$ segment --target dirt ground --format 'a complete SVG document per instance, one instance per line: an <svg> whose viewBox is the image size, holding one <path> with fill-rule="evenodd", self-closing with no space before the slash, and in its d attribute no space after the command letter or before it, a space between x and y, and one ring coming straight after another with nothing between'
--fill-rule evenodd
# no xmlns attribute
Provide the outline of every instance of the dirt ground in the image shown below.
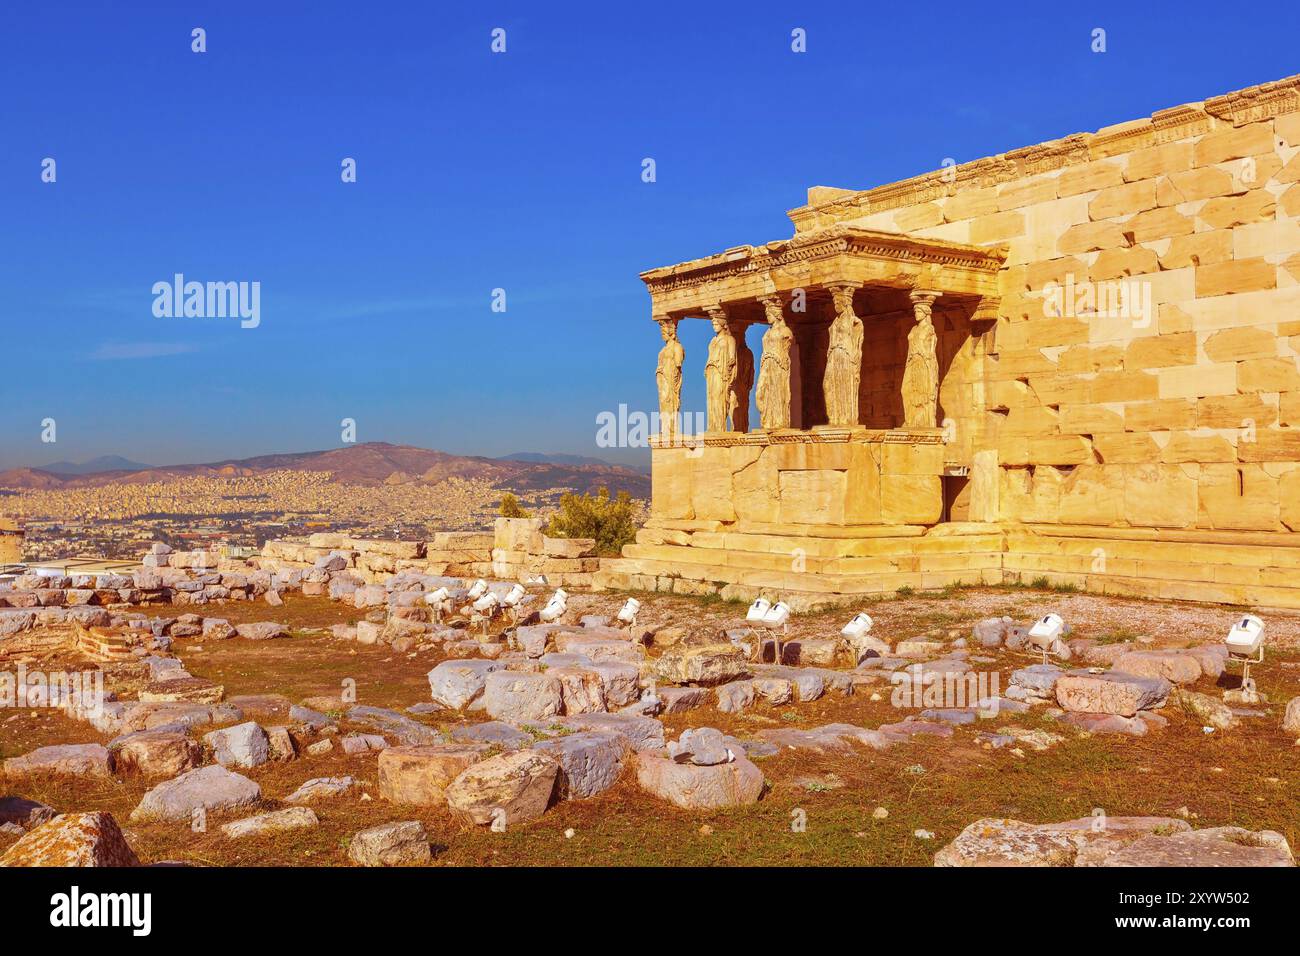
<svg viewBox="0 0 1300 956"><path fill-rule="evenodd" d="M108 810L116 816L143 861L180 860L203 865L350 865L345 850L351 833L390 820L421 819L435 846L434 865L791 865L930 865L934 852L980 816L1043 822L1090 815L1184 815L1197 827L1228 825L1278 830L1295 846L1300 838L1300 745L1278 726L1285 703L1300 693L1300 617L1269 615L1267 659L1253 673L1271 702L1264 717L1243 719L1237 728L1206 735L1198 721L1169 706L1169 727L1145 737L1089 736L1033 713L958 728L951 739L917 738L881 753L857 746L849 753L823 755L789 750L757 761L769 786L758 805L712 812L685 812L640 792L631 773L595 799L559 803L540 820L498 833L457 823L446 809L393 806L378 798L376 754L312 756L242 771L261 785L267 809L309 778L350 774L364 784L351 795L314 804L320 827L230 842L218 832L223 815L210 815L207 833L193 833L187 824L130 825L126 819L149 785L141 780L31 780L17 793L62 810ZM294 629L292 638L268 641L180 639L174 649L191 673L223 684L227 696L274 692L295 701L314 695L337 695L344 679L355 680L358 703L401 709L428 700L427 672L443 658L439 651L394 652L391 647L334 640L326 625L365 615L326 600L298 597L279 608L234 602L204 611L234 621L277 620ZM1222 638L1241 609L1128 600L1018 588L987 588L912 595L863 605L876 621L873 633L891 642L926 635L967 636L975 620L1004 613L1024 622L1055 610L1073 625L1073 636L1109 641L1150 638L1154 647L1178 647ZM663 719L670 737L688 727L713 726L742 737L777 726L802 728L840 721L873 728L912 713L891 707L887 683L875 701L867 687L854 695L775 707L761 703L739 714L722 714L712 706ZM0 758L52 743L106 741L108 737L51 709L0 713ZM739 626L745 606L709 599L644 594L640 623L653 628L674 622L707 631ZM1050 730L1066 739L1044 752L982 749L974 735L1006 724ZM791 637L831 636L851 614L852 610L795 616ZM614 615L626 595L572 594L568 620L589 613ZM1033 661L1028 656L998 649L977 670L999 670L1004 686L1011 670ZM1217 686L1206 677L1192 689L1217 695L1236 680L1236 671ZM457 723L453 715L431 714L418 719L437 727ZM933 832L932 841L915 837L918 828ZM0 834L0 853L15 840Z"/></svg>

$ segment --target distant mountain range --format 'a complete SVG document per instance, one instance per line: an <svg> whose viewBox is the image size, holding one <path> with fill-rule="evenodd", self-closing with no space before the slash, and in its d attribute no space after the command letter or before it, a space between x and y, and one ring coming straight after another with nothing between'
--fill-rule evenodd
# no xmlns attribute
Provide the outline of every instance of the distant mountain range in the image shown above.
<svg viewBox="0 0 1300 956"><path fill-rule="evenodd" d="M88 487L119 483L141 483L190 476L225 477L249 476L274 470L329 471L334 482L363 485L398 484L410 482L435 483L450 477L484 479L505 490L534 491L566 486L586 493L605 485L613 493L624 489L634 497L649 497L649 477L645 473L606 462L574 456L521 453L502 458L457 455L405 445L373 442L320 451L270 455L200 464L147 466L112 455L79 464L62 462L43 468L17 468L0 472L0 488L25 490Z"/></svg>
<svg viewBox="0 0 1300 956"><path fill-rule="evenodd" d="M62 461L47 465L39 470L61 475L82 475L113 471L136 471L148 469L153 466L114 455L105 455L80 463Z"/></svg>

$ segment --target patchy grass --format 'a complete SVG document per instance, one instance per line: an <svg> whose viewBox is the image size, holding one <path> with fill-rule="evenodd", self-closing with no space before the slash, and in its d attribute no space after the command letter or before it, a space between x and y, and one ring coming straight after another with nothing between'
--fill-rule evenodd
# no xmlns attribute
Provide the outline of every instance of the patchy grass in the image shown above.
<svg viewBox="0 0 1300 956"><path fill-rule="evenodd" d="M143 861L182 860L205 865L348 865L345 847L354 832L385 821L419 819L435 844L434 865L929 865L935 851L980 817L1009 817L1038 822L1087 816L1097 807L1109 815L1176 815L1183 806L1195 826L1231 825L1280 831L1295 846L1300 839L1300 750L1278 725L1287 700L1300 694L1300 621L1269 617L1270 648L1265 662L1253 672L1270 701L1267 716L1209 736L1176 706L1165 709L1171 726L1144 738L1085 736L1036 712L962 727L948 740L921 737L883 753L856 746L843 753L782 752L758 762L770 784L760 804L730 811L684 812L640 792L631 773L599 798L558 804L540 821L498 833L457 823L446 809L393 806L378 798L376 755L332 753L246 771L262 788L267 809L312 777L351 774L373 799L352 795L314 804L320 827L228 842L218 831L221 822L253 812L211 816L207 833L193 833L187 824L129 824L128 816L150 784L144 780L30 780L4 790L49 803L60 810L108 810L118 818ZM345 678L356 681L359 702L400 709L429 698L425 673L442 658L437 652L396 653L391 648L336 641L323 634L300 633L289 639L262 642L181 640L175 649L193 673L225 684L227 694L280 693L293 700L338 692ZM1222 637L1233 611L1022 590L1011 600L1004 589L963 589L960 595L926 594L872 605L877 634L893 640L922 636L940 626L964 630L981 617L1008 614L1024 621L1058 609L1082 636L1107 642L1149 633L1160 647ZM711 726L742 737L767 729L845 722L873 728L908 714L891 706L887 678L850 696L722 714L712 706L663 718L670 737L690 727ZM108 737L50 710L22 710L0 716L0 755L10 756L52 743L106 741ZM724 601L648 594L640 620L652 628L672 622L713 633L736 626L744 613ZM292 598L282 608L232 603L203 610L233 620L277 620L303 631L364 614L320 599ZM1067 739L1047 751L984 750L974 734L1009 724L1049 730ZM851 616L849 610L794 616L791 637L824 635ZM614 614L627 595L574 595L569 615ZM1024 656L995 650L992 668L1004 675L1030 661ZM443 728L462 721L460 714L434 714L420 719ZM1236 682L1236 672L1217 686L1205 679L1193 688L1213 695ZM808 817L806 833L791 829L800 810ZM913 837L919 827L936 833L933 842ZM883 821L872 818L877 806L889 811ZM0 853L14 841L0 834Z"/></svg>

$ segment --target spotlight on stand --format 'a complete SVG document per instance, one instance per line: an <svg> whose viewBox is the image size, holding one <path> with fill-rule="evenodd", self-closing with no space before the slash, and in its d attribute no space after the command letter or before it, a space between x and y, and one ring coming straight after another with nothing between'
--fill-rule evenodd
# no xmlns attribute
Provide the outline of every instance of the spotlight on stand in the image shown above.
<svg viewBox="0 0 1300 956"><path fill-rule="evenodd" d="M434 616L435 623L440 623L442 614L449 612L451 608L451 601L449 592L446 587L441 587L436 590L427 594L424 600L431 609Z"/></svg>
<svg viewBox="0 0 1300 956"><path fill-rule="evenodd" d="M637 599L629 597L618 613L617 620L621 623L626 625L630 628L635 627L641 604Z"/></svg>
<svg viewBox="0 0 1300 956"><path fill-rule="evenodd" d="M1065 621L1057 614L1047 614L1032 625L1028 634L1028 643L1042 651L1043 663L1047 665L1049 652L1057 652L1060 657L1059 650L1063 645L1061 639L1066 630Z"/></svg>
<svg viewBox="0 0 1300 956"><path fill-rule="evenodd" d="M771 602L764 597L760 596L750 606L746 615L746 621L752 623L757 623L761 624L772 607Z"/></svg>
<svg viewBox="0 0 1300 956"><path fill-rule="evenodd" d="M562 588L558 588L539 613L539 619L545 623L552 623L562 616L567 609L567 592Z"/></svg>
<svg viewBox="0 0 1300 956"><path fill-rule="evenodd" d="M483 579L478 579L471 585L466 594L467 600L472 602L477 600L483 596L488 590L488 583Z"/></svg>
<svg viewBox="0 0 1300 956"><path fill-rule="evenodd" d="M873 620L867 613L861 612L856 615L842 628L841 635L851 639L865 636L873 628Z"/></svg>
<svg viewBox="0 0 1300 956"><path fill-rule="evenodd" d="M483 628L484 636L487 635L489 622L501 604L501 599L493 592L487 592L477 599L472 606Z"/></svg>
<svg viewBox="0 0 1300 956"><path fill-rule="evenodd" d="M517 625L518 617L518 608L526 593L525 588L520 584L516 583L506 594L501 600L501 605L510 611L513 623Z"/></svg>
<svg viewBox="0 0 1300 956"><path fill-rule="evenodd" d="M1258 616L1246 614L1233 625L1225 641L1228 653L1228 660L1242 663L1242 677L1240 696L1242 703L1258 703L1259 699L1254 680L1250 675L1250 664L1263 663L1264 623Z"/></svg>
<svg viewBox="0 0 1300 956"><path fill-rule="evenodd" d="M773 640L774 646L774 654L773 663L780 665L783 661L782 635L788 635L788 623L791 612L790 606L782 600L778 600L775 604L771 605L764 616L762 622L767 629L777 633ZM762 659L762 651L760 642L759 658Z"/></svg>

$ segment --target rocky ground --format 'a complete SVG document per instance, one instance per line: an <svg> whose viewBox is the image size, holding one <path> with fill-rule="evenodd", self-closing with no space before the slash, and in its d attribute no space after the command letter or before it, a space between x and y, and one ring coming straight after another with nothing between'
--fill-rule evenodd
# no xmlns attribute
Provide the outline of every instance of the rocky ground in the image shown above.
<svg viewBox="0 0 1300 956"><path fill-rule="evenodd" d="M1233 703L1238 674L1215 650L1240 609L1131 601L1026 589L963 589L873 602L871 638L851 644L837 637L847 612L795 616L779 666L756 659L770 644L743 629L744 606L713 600L645 594L635 630L609 628L626 594L572 594L558 625L430 621L419 603L431 583L409 578L386 587L384 606L277 592L274 607L262 599L130 609L140 627L107 629L131 639L119 661L99 665L68 641L68 624L40 625L0 639L0 672L102 668L115 702L93 717L71 706L0 709L0 856L17 866L69 854L96 863L183 861L197 865L586 864L1125 865L1135 863L1289 864L1300 826L1300 705L1287 706L1300 692L1300 617L1268 616L1268 658L1253 672L1267 703ZM1044 670L1019 628L1051 610L1069 622L1068 659ZM971 674L997 681L990 699L960 702L925 697ZM896 671L917 696L898 707ZM550 595L532 588L530 612Z"/></svg>

